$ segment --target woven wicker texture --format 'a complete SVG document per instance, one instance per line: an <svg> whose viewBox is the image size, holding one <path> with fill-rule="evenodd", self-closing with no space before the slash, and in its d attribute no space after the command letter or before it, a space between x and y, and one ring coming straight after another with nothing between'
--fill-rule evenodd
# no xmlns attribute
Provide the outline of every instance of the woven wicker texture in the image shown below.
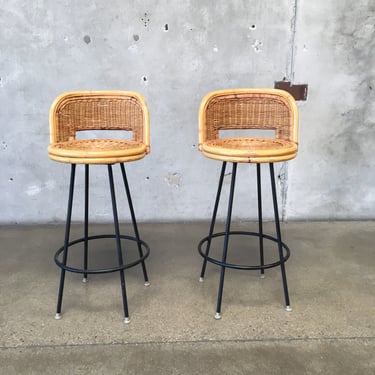
<svg viewBox="0 0 375 375"><path fill-rule="evenodd" d="M199 150L207 157L219 160L234 162L253 162L258 163L284 161L295 157L298 150L298 109L293 97L285 91L274 89L233 89L210 92L201 102L199 117ZM243 137L220 138L220 130L274 130L274 138L244 136Z"/></svg>
<svg viewBox="0 0 375 375"><path fill-rule="evenodd" d="M146 103L142 96L135 92L121 91L82 91L65 93L56 98L50 109L50 127L51 143L48 149L49 157L54 160L62 162L78 164L111 164L119 162L126 162L140 159L150 152L149 115ZM96 131L99 130L111 131L111 130L131 132L131 139L96 138L92 139L77 139L77 133L83 131Z"/></svg>

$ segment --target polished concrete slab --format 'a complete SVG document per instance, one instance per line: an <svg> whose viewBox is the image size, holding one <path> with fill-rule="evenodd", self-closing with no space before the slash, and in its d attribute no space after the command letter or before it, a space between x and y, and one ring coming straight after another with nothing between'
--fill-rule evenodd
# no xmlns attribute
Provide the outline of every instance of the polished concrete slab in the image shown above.
<svg viewBox="0 0 375 375"><path fill-rule="evenodd" d="M63 305L63 319L54 320L59 273L52 256L61 245L64 229L61 225L37 226L4 226L0 228L0 374L74 373L217 374L225 373L300 374L373 374L375 370L375 247L375 222L292 222L282 225L283 240L290 246L292 254L286 265L293 312L285 312L280 269L267 270L263 280L257 272L227 270L221 320L214 319L220 269L209 263L204 283L199 282L201 259L196 250L197 243L208 231L208 223L140 224L141 235L151 246L151 256L146 260L152 286L144 287L140 266L126 271L126 280L131 323L126 326L123 321L119 274L89 276L89 283L82 283L80 275L67 273ZM230 261L248 263L256 262L258 258L257 240L249 238L245 245L243 238L231 240ZM91 246L91 266L116 262L112 243L101 240ZM240 230L256 230L256 223L241 222L233 226ZM110 233L112 228L106 225L94 225L91 233ZM276 249L267 243L265 256L272 262ZM80 264L79 248L72 249L70 261ZM73 237L81 237L82 227L76 224L72 232ZM266 233L273 233L272 223L265 223ZM125 243L132 258L137 250ZM124 234L130 231L129 226L123 225ZM213 253L221 247L215 242Z"/></svg>

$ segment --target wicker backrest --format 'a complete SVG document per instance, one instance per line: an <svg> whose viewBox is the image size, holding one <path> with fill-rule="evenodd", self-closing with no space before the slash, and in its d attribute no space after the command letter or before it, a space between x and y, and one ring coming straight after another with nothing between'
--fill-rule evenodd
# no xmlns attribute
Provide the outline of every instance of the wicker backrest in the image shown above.
<svg viewBox="0 0 375 375"><path fill-rule="evenodd" d="M131 131L133 140L144 143L148 149L150 144L149 125L149 112L144 98L138 93L126 91L81 91L65 93L56 98L51 107L50 114L50 127L51 143L74 140L77 132L91 130L120 130Z"/></svg>
<svg viewBox="0 0 375 375"><path fill-rule="evenodd" d="M274 89L233 89L210 92L201 102L199 118L199 143L219 138L219 130L244 129L256 129L275 130L275 138L289 140L297 143L298 135L298 110L294 98L286 91Z"/></svg>

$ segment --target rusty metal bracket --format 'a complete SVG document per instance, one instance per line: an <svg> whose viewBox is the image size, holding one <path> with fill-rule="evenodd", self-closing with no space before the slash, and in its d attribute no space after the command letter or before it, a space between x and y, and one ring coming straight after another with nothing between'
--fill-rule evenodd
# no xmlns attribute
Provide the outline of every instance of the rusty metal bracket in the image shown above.
<svg viewBox="0 0 375 375"><path fill-rule="evenodd" d="M307 100L308 86L308 84L300 84L294 85L290 83L292 82L286 81L276 81L274 87L278 89L284 90L288 92L293 96L295 100L303 100L303 101Z"/></svg>

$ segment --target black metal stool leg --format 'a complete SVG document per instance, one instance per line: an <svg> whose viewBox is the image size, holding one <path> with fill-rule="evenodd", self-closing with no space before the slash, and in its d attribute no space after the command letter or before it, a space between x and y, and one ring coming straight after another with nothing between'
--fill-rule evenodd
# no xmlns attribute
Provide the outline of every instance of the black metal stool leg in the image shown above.
<svg viewBox="0 0 375 375"><path fill-rule="evenodd" d="M227 216L225 233L224 240L223 252L222 257L222 263L226 263L230 232L231 221L233 202L235 184L237 167L237 163L233 163L232 172L232 176L231 180L230 191ZM221 319L221 307L223 290L225 273L226 266L222 265L221 268L221 272L219 288L218 295L216 312L215 319Z"/></svg>
<svg viewBox="0 0 375 375"><path fill-rule="evenodd" d="M120 163L121 170L123 179L129 207L130 212L133 226L135 235L137 242L139 255L142 259L143 255L143 252L140 241L140 237L137 224L133 205L130 191L127 177L124 165L123 163ZM150 284L146 268L145 262L144 259L141 263L144 277L144 284L145 286L149 286Z"/></svg>
<svg viewBox="0 0 375 375"><path fill-rule="evenodd" d="M63 265L66 266L68 253L69 241L70 234L71 220L73 200L74 190L75 175L76 165L72 163L71 168L71 172L69 193L66 223L64 244L63 259ZM58 296L57 306L55 318L57 320L61 319L61 311L63 294L65 278L65 269L61 269L59 289Z"/></svg>
<svg viewBox="0 0 375 375"><path fill-rule="evenodd" d="M275 182L274 169L273 163L270 163L270 170L271 184L274 210L275 222L277 237L278 246L280 262L284 292L285 300L285 307L287 311L291 311L287 282L285 267L285 262L284 262L282 242L281 235L280 224L278 210L277 198Z"/></svg>
<svg viewBox="0 0 375 375"><path fill-rule="evenodd" d="M258 204L258 217L259 239L260 261L261 266L264 266L264 257L263 236L263 228L262 207L262 202L261 181L261 166L258 162L257 167L257 182ZM261 269L261 278L264 278L264 269Z"/></svg>
<svg viewBox="0 0 375 375"><path fill-rule="evenodd" d="M88 227L89 205L89 166L87 163L85 166L85 202L84 223L84 265L83 269L86 270L88 269ZM84 272L82 281L87 283L87 273Z"/></svg>
<svg viewBox="0 0 375 375"><path fill-rule="evenodd" d="M113 177L112 165L108 165L108 171L110 187L113 212L115 232L116 238L116 245L118 258L119 266L123 266L123 258L122 254L120 233L116 201ZM126 291L124 270L122 269L118 272L120 272L121 287L122 293L123 304L124 314L124 323L130 323L128 308Z"/></svg>
<svg viewBox="0 0 375 375"><path fill-rule="evenodd" d="M205 252L205 256L207 257L209 253L212 237L215 225L218 208L220 200L221 193L225 172L226 166L226 162L224 161L223 163L219 180L217 193L214 208L211 222L209 232L207 244ZM207 264L207 260L208 259L204 258L199 281L202 282L204 281L204 277Z"/></svg>

